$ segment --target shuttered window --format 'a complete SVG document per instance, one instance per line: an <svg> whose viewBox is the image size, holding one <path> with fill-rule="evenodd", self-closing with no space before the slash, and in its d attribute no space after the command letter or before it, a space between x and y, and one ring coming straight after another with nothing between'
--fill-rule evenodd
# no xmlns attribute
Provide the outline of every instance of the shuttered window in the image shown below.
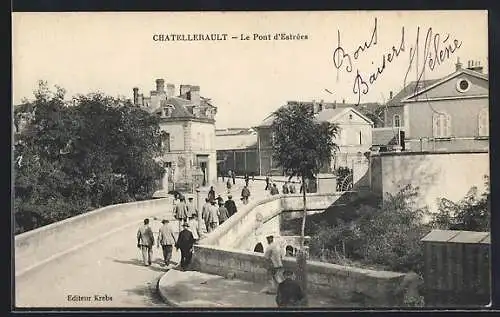
<svg viewBox="0 0 500 317"><path fill-rule="evenodd" d="M433 135L435 138L450 137L451 135L451 118L449 114L443 113L434 113L433 118Z"/></svg>
<svg viewBox="0 0 500 317"><path fill-rule="evenodd" d="M479 112L478 121L478 135L481 136L489 136L489 113L488 108L484 108Z"/></svg>

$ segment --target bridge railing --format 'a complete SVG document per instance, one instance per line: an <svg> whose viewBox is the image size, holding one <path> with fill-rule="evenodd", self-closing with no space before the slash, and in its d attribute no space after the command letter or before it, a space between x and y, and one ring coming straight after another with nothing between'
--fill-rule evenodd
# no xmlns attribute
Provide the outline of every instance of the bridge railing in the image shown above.
<svg viewBox="0 0 500 317"><path fill-rule="evenodd" d="M172 201L169 197L163 199L159 199L127 203L108 206L32 230L15 236L15 260L16 276L20 275L64 253L97 240L110 233L132 224L136 224L141 218L162 213L168 214L172 208Z"/></svg>

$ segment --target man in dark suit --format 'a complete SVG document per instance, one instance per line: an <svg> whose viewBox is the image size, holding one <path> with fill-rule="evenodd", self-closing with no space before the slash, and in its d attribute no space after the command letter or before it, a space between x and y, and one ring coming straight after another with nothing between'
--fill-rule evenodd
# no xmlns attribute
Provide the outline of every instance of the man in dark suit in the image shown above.
<svg viewBox="0 0 500 317"><path fill-rule="evenodd" d="M149 219L146 218L143 225L138 229L137 234L137 247L141 249L144 265L147 266L151 265L152 259L152 247L154 244L154 236L152 231L149 225Z"/></svg>
<svg viewBox="0 0 500 317"><path fill-rule="evenodd" d="M179 234L176 244L176 249L181 251L181 258L180 265L182 270L186 270L190 264L192 256L193 248L195 241L194 237L192 233L189 229L189 224L184 222L183 226L183 230Z"/></svg>
<svg viewBox="0 0 500 317"><path fill-rule="evenodd" d="M298 307L306 305L305 295L302 290L300 286L293 278L293 272L286 270L283 274L285 280L278 285L276 300L278 307Z"/></svg>
<svg viewBox="0 0 500 317"><path fill-rule="evenodd" d="M237 208L235 203L232 199L232 195L228 195L228 200L226 200L225 205L226 208L228 212L229 216L230 217L236 213L237 212Z"/></svg>

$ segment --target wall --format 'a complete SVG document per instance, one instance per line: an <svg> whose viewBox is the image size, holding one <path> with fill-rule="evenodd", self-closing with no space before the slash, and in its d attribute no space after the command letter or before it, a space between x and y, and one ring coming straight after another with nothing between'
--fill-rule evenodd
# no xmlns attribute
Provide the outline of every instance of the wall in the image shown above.
<svg viewBox="0 0 500 317"><path fill-rule="evenodd" d="M302 195L277 195L262 200L258 202L251 202L247 205L242 205L238 208L238 212L231 217L215 230L199 241L199 244L206 245L210 245L231 248L239 248L246 238L254 233L264 223L276 216L284 210L303 210ZM331 194L307 194L307 205L308 209L325 210L341 197L343 193L335 193Z"/></svg>
<svg viewBox="0 0 500 317"><path fill-rule="evenodd" d="M170 134L170 150L173 151L183 151L185 150L184 145L184 131L183 122L163 122L161 123L160 124L160 129Z"/></svg>
<svg viewBox="0 0 500 317"><path fill-rule="evenodd" d="M406 150L411 151L489 151L489 138L483 138L479 139L473 138L459 139L451 138L452 139L431 140L433 139L411 140L406 140Z"/></svg>
<svg viewBox="0 0 500 317"><path fill-rule="evenodd" d="M194 155L193 159L196 160L196 154L208 154L208 175L209 179L207 180L209 184L215 184L217 180L217 165L216 160L215 137L215 125L211 123L195 122L191 122L191 149Z"/></svg>
<svg viewBox="0 0 500 317"><path fill-rule="evenodd" d="M85 243L98 238L114 229L118 228L122 225L139 224L143 218L168 213L172 207L172 201L170 197L164 199L150 200L123 204L113 205L102 208L61 221L26 232L15 236L15 261L16 275L43 261L80 244ZM81 239L86 236L85 240Z"/></svg>
<svg viewBox="0 0 500 317"><path fill-rule="evenodd" d="M475 99L446 100L427 102L423 101L408 103L405 105L408 109L409 113L409 129L406 134L405 138L418 139L422 137L433 137L433 132L432 125L433 121L432 118L434 111L448 113L451 117L451 136L460 137L469 137L478 136L479 113L483 108L487 108L489 102L488 98L479 98Z"/></svg>
<svg viewBox="0 0 500 317"><path fill-rule="evenodd" d="M364 307L402 306L405 292L403 285L405 274L396 272L376 271L319 262L309 261L307 265L308 287L309 296L319 293L339 301L352 302L362 302ZM266 261L263 254L246 251L203 245L195 245L194 249L193 268L201 272L225 276L234 274L234 278L266 284L269 279L266 269ZM292 258L285 258L283 262L285 268L296 270L296 260Z"/></svg>
<svg viewBox="0 0 500 317"><path fill-rule="evenodd" d="M386 107L384 113L384 121L385 127L393 127L393 121L394 115L398 114L400 117L400 126L403 127L404 125L404 115L403 106L389 106L391 107Z"/></svg>
<svg viewBox="0 0 500 317"><path fill-rule="evenodd" d="M484 186L483 175L489 175L489 154L485 152L481 153L477 152L419 153L381 153L372 156L372 189L380 194L390 193L394 194L398 192L400 187L410 184L421 188L417 203L421 206L429 205L430 211L437 211L437 198L441 197L456 201L462 199L472 186L477 186L481 190Z"/></svg>

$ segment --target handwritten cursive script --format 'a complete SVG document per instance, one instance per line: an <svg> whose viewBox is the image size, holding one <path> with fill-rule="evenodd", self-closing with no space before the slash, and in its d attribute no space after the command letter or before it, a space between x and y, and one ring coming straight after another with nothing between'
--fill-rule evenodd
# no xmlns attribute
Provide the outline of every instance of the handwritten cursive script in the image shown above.
<svg viewBox="0 0 500 317"><path fill-rule="evenodd" d="M361 104L361 96L369 93L370 89L393 61L399 58L402 53L406 51L405 44L405 28L401 27L401 36L399 44L393 46L382 54L381 60L376 69L370 72L363 72L358 68L354 71L355 63L362 53L366 52L372 47L376 46L378 41L377 19L375 17L374 26L371 32L371 37L369 41L365 41L362 45L358 45L357 49L350 55L341 44L341 34L339 29L337 47L334 49L332 57L334 66L338 71L345 70L347 73L355 73L352 89L353 94L357 96L357 105ZM406 71L404 80L405 86L408 75L414 67L417 75L417 83L421 80L426 69L432 71L451 57L452 54L461 47L462 42L456 39L450 41L450 36L448 33L443 39L439 33L434 34L432 28L428 29L423 49L423 59L419 60L421 48L419 39L420 35L420 26L417 30L415 45L411 46L409 51L410 55L409 66Z"/></svg>
<svg viewBox="0 0 500 317"><path fill-rule="evenodd" d="M420 33L420 27L418 27L415 45L410 48L410 59L408 68L405 74L404 81L405 86L409 74L413 67L415 69L417 85L416 84L414 93L416 93L418 88L418 83L421 81L426 69L433 71L439 66L451 57L452 54L461 47L462 41L455 39L449 42L450 36L448 33L442 41L439 33L433 34L433 29L429 28L427 31L423 49L423 59L419 62L419 57L420 47L419 43Z"/></svg>

